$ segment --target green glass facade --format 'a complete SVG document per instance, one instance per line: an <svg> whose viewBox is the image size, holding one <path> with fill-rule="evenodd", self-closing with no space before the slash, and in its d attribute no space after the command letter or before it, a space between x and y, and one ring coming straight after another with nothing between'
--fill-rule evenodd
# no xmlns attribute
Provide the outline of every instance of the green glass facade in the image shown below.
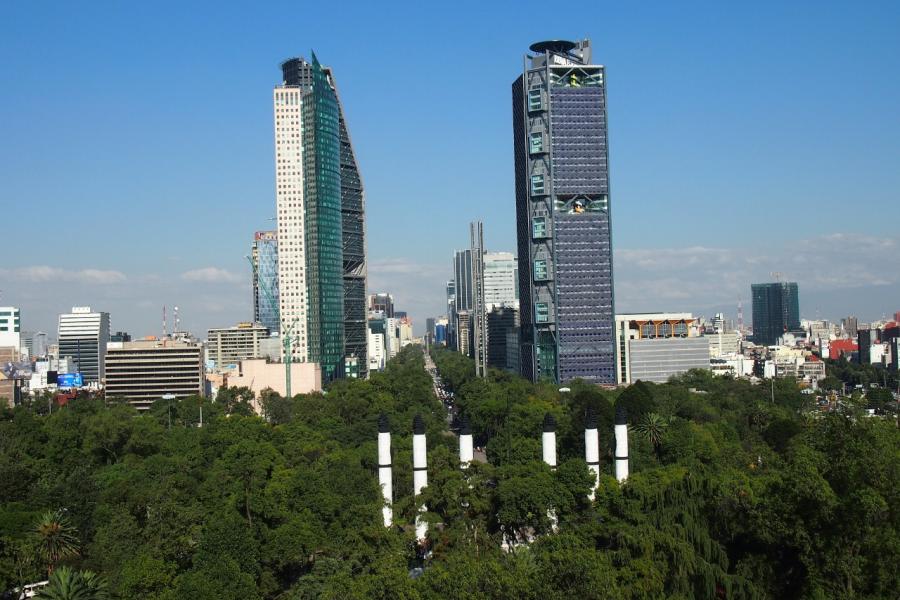
<svg viewBox="0 0 900 600"><path fill-rule="evenodd" d="M309 308L308 321L309 360L320 363L324 382L343 375L344 331L341 189L341 158L340 115L337 97L326 72L313 54L310 92L304 95L303 125L304 183L306 222L305 236Z"/></svg>
<svg viewBox="0 0 900 600"><path fill-rule="evenodd" d="M332 69L321 65L314 55L311 63L298 56L282 63L283 84L278 88L295 88L301 93L300 110L294 110L292 105L276 106L276 114L282 114L282 122L276 122L276 139L283 136L286 155L276 155L282 179L278 184L284 191L278 218L285 218L283 248L287 252L299 250L291 242L289 231L299 231L303 238L302 250L303 268L299 277L296 268L285 268L282 297L299 300L306 312L305 325L300 335L305 347L302 359L321 364L324 383L339 377L365 377L367 373L365 214L363 185ZM302 188L302 201L298 202L296 187ZM299 143L301 152L293 153L293 143ZM302 219L297 218L297 208L302 209ZM299 160L300 165L289 164L291 160Z"/></svg>

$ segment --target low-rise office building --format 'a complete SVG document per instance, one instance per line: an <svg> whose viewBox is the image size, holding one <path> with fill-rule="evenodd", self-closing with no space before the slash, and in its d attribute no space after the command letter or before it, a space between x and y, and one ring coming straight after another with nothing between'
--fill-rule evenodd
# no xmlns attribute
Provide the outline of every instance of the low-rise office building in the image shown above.
<svg viewBox="0 0 900 600"><path fill-rule="evenodd" d="M617 384L629 384L639 380L648 382L665 383L671 376L680 374L692 369L710 369L710 348L708 338L699 335L698 320L689 313L637 313L616 315L616 340Z"/></svg>
<svg viewBox="0 0 900 600"><path fill-rule="evenodd" d="M719 331L705 336L709 344L710 355L712 358L737 354L741 352L741 338L739 333L735 331Z"/></svg>
<svg viewBox="0 0 900 600"><path fill-rule="evenodd" d="M826 372L825 363L820 359L814 355L808 355L803 363L798 367L798 378L814 387L818 387L818 382L825 378Z"/></svg>
<svg viewBox="0 0 900 600"><path fill-rule="evenodd" d="M183 339L155 339L127 342L108 342L106 354L106 398L120 398L126 400L140 410L146 410L157 400L165 396L185 397L195 395L203 395L204 385L203 349L200 343Z"/></svg>
<svg viewBox="0 0 900 600"><path fill-rule="evenodd" d="M753 375L755 363L755 359L739 354L724 354L710 358L710 367L713 374L723 376L728 375L734 377L749 377Z"/></svg>
<svg viewBox="0 0 900 600"><path fill-rule="evenodd" d="M263 325L251 323L240 323L235 326L224 328L216 328L208 330L207 345L207 355L217 368L223 368L229 365L237 364L240 360L259 358L263 357L266 350L266 341L269 337L269 330Z"/></svg>

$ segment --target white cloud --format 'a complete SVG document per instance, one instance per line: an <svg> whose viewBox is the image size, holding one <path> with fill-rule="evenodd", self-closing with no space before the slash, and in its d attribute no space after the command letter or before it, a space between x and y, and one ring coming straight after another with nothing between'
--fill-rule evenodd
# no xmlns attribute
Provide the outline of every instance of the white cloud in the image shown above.
<svg viewBox="0 0 900 600"><path fill-rule="evenodd" d="M246 278L226 270L215 267L206 267L192 270L182 273L180 277L185 281L211 283L242 283L246 281Z"/></svg>
<svg viewBox="0 0 900 600"><path fill-rule="evenodd" d="M127 278L122 272L114 270L89 269L68 269L43 265L37 265L6 269L0 269L0 275L11 280L30 283L67 282L73 283L110 284L124 282Z"/></svg>
<svg viewBox="0 0 900 600"><path fill-rule="evenodd" d="M615 252L614 262L616 277L616 302L618 310L655 309L686 309L721 304L734 304L739 296L748 302L751 283L773 280L773 273L781 272L785 280L798 281L802 292L825 292L871 286L886 286L900 283L900 239L856 234L836 233L819 237L789 240L781 244L768 244L764 247L732 248L693 247L658 249L620 249Z"/></svg>
<svg viewBox="0 0 900 600"><path fill-rule="evenodd" d="M428 275L436 275L441 268L439 265L419 263L405 258L389 258L370 261L368 267L369 273L378 276L385 274Z"/></svg>
<svg viewBox="0 0 900 600"><path fill-rule="evenodd" d="M417 332L420 332L425 318L446 312L445 284L450 275L450 264L420 263L408 258L388 258L369 261L368 268L368 283L369 293L380 292L393 293L396 310L408 312L416 321Z"/></svg>

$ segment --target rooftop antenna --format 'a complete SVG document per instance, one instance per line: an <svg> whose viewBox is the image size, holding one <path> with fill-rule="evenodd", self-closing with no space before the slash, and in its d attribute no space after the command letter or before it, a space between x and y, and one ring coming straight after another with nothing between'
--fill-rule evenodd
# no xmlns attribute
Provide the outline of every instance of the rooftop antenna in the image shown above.
<svg viewBox="0 0 900 600"><path fill-rule="evenodd" d="M162 311L162 320L163 338L167 337L167 332L166 311L166 307L164 304Z"/></svg>

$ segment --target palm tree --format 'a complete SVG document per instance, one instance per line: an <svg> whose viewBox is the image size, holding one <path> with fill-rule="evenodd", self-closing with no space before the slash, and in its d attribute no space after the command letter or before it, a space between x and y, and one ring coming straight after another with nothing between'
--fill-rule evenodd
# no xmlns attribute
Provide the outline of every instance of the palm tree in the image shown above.
<svg viewBox="0 0 900 600"><path fill-rule="evenodd" d="M669 424L669 420L657 413L647 412L642 417L632 428L635 432L644 437L652 444L656 457L659 461L661 457L661 444L665 431Z"/></svg>
<svg viewBox="0 0 900 600"><path fill-rule="evenodd" d="M52 575L55 565L61 560L79 555L79 541L76 529L71 524L68 518L62 510L47 511L39 520L35 530L38 537L38 553L47 566L48 575Z"/></svg>
<svg viewBox="0 0 900 600"><path fill-rule="evenodd" d="M41 590L36 597L36 600L109 600L109 595L106 580L91 571L76 571L66 566L62 566L54 572L50 577L48 585Z"/></svg>

